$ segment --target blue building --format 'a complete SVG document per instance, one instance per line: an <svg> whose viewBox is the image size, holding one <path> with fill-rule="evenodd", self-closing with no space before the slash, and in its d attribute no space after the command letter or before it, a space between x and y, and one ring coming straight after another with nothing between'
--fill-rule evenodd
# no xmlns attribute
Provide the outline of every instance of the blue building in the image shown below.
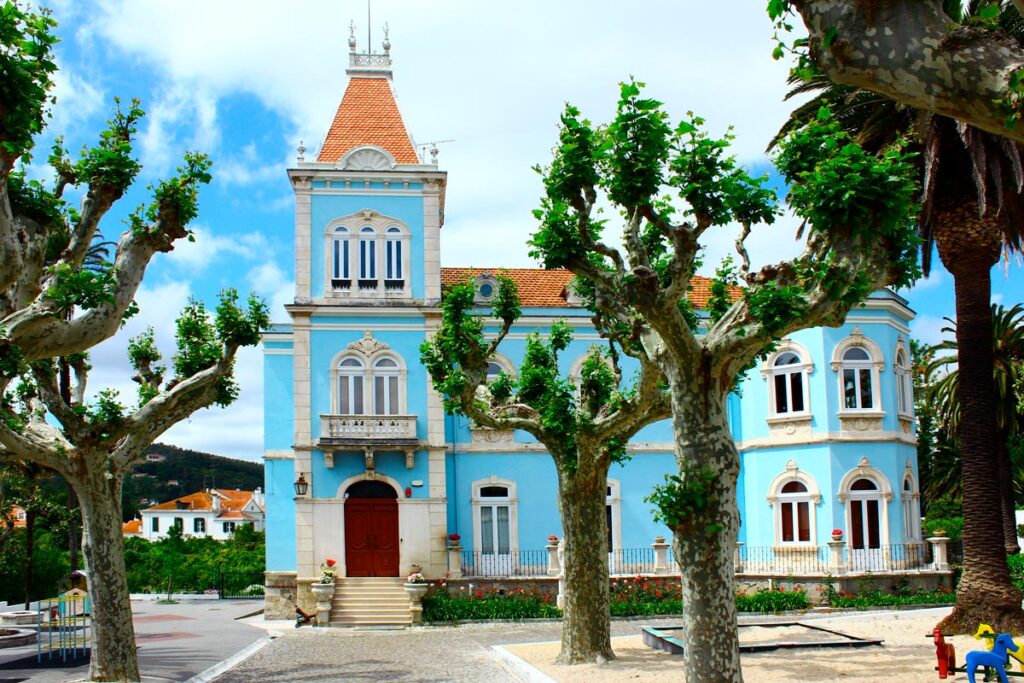
<svg viewBox="0 0 1024 683"><path fill-rule="evenodd" d="M288 324L278 324L265 337L265 433L268 612L276 589L299 588L316 579L325 558L337 560L340 577L399 577L418 564L428 577L443 577L449 569L448 534L460 534L467 571L492 575L516 573L531 550L542 554L549 535L560 536L554 465L542 446L526 433L477 429L464 418L447 416L419 360L418 346L438 327L443 286L473 278L482 311L495 291L499 263L486 268L442 268L439 248L445 213L446 172L417 154L392 93L389 44L382 54L357 53L352 39L348 87L315 161L300 158L288 174L295 191L295 297ZM739 488L741 557L750 565L786 561L827 562L833 530L843 530L844 560L852 571L885 571L897 553L893 548L921 542L908 338L912 310L894 293L881 290L850 314L843 327L803 330L783 340L776 352L746 377L730 405L731 424L743 461ZM629 549L650 548L652 538L668 535L642 498L674 468L671 426L661 422L644 429L630 444L631 461L610 471L607 506L613 564ZM574 376L596 335L588 313L568 289L569 272L508 268L521 290L523 314L493 360L492 369L514 373L523 356L527 335L561 318L575 330L573 345L563 354L564 374ZM692 297L697 308L707 303L708 281L697 279Z"/></svg>

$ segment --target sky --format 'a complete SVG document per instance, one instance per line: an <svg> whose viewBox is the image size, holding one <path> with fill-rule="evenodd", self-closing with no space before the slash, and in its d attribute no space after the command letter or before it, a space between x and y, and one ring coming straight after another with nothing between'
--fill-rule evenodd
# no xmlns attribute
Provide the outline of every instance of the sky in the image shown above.
<svg viewBox="0 0 1024 683"><path fill-rule="evenodd" d="M193 244L181 242L172 253L154 257L137 298L142 312L118 335L92 351L91 390L118 388L127 404L135 395L126 358L127 339L152 325L165 358L174 353L173 319L191 296L212 304L223 287L255 292L271 302L273 320L285 323L294 288L293 195L284 169L294 164L300 140L314 159L344 91L350 21L354 21L360 52L367 46L367 1L309 0L299 3L264 0L49 0L58 25L56 104L38 147L41 153L61 134L71 151L94 142L115 98L140 98L147 115L140 125L136 149L143 168L135 187L102 222L101 232L112 241L124 229L123 216L148 198L146 187L173 172L186 150L203 151L212 157L214 181L202 191ZM705 118L712 133L735 132L734 151L741 163L758 173L771 168L764 149L794 105L784 101L788 63L772 61L773 31L761 2L680 3L661 0L625 4L603 0L488 2L454 0L433 3L373 0L370 22L372 47L379 52L385 21L389 26L396 98L415 144L439 141L439 166L448 172L442 265L533 266L526 246L542 187L533 166L549 162L559 114L568 101L597 123L612 118L619 82L635 76L677 121L691 111ZM165 434L160 441L249 460L262 458L262 375L259 349L239 353L236 375L242 390L238 401L227 409L207 408ZM930 344L941 340L946 317L954 317L952 277L938 265L930 277L903 293L917 313L911 333ZM747 243L755 267L798 254L795 219L788 218L754 231ZM1024 268L1013 262L993 269L993 301L1007 306L1024 301ZM705 262L708 273L731 249L736 229L709 234ZM45 178L47 170L36 165L31 172Z"/></svg>

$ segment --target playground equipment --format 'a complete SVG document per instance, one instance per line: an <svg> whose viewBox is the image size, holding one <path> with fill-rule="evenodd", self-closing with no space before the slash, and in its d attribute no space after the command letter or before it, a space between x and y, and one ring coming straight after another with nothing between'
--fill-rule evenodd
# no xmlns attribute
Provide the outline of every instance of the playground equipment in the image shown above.
<svg viewBox="0 0 1024 683"><path fill-rule="evenodd" d="M1024 677L1024 671L1010 671L1011 659L1017 660L1018 665L1024 665L1024 653L1008 633L998 634L987 624L981 624L973 637L987 642L988 650L969 651L965 658L965 667L956 667L955 647L945 641L945 634L936 628L930 636L936 647L937 664L936 669L939 679L945 679L955 673L966 673L970 683L975 683L975 676L978 666L985 669L984 681L995 680L994 675L1003 683L1008 683L1008 677Z"/></svg>
<svg viewBox="0 0 1024 683"><path fill-rule="evenodd" d="M858 638L841 632L802 622L764 622L764 623L739 624L740 640L739 652L761 652L779 649L793 649L839 647L859 647L881 645L883 640ZM642 639L646 646L680 656L684 651L684 643L673 634L682 632L682 626L658 627L642 627ZM745 629L754 628L778 629L781 635L778 639L753 642L744 642L743 634Z"/></svg>
<svg viewBox="0 0 1024 683"><path fill-rule="evenodd" d="M37 639L37 662L41 662L44 656L49 660L59 658L64 662L73 661L88 656L91 626L90 607L88 595L80 589L73 589L57 597L40 601L38 607L39 635Z"/></svg>

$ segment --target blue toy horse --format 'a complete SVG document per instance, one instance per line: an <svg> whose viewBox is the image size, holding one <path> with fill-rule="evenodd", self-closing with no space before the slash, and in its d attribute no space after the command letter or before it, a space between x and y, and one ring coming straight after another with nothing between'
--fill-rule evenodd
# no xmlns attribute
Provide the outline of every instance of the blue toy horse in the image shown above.
<svg viewBox="0 0 1024 683"><path fill-rule="evenodd" d="M1008 683L1008 679L1004 669L1007 659L1007 650L1017 652L1018 647L1014 642L1011 635L1003 632L996 637L991 651L971 651L966 654L965 661L965 670L970 683L975 683L975 671L980 666L990 667L996 670L1002 683Z"/></svg>

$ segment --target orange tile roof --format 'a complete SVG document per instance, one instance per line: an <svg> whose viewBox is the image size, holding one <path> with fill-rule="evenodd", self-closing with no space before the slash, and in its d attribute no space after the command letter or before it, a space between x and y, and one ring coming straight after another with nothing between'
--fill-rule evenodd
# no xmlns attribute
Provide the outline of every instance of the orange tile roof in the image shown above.
<svg viewBox="0 0 1024 683"><path fill-rule="evenodd" d="M155 511L178 510L205 511L213 510L213 495L207 491L201 491L184 496L147 508L147 511ZM253 496L253 492L221 489L215 491L221 495L221 511L239 511L247 505ZM179 503L183 504L180 508Z"/></svg>
<svg viewBox="0 0 1024 683"><path fill-rule="evenodd" d="M388 79L355 77L350 79L335 117L322 146L318 158L319 162L336 162L352 149L366 144L383 148L393 155L398 164L416 164L420 163L398 108Z"/></svg>
<svg viewBox="0 0 1024 683"><path fill-rule="evenodd" d="M495 275L504 274L517 283L521 305L525 307L566 307L566 287L573 277L570 271L559 269L549 270L533 268L487 268L465 267L442 267L441 272L442 286L447 287L487 273ZM689 297L697 309L705 308L711 295L712 279L696 275L691 280L691 290ZM730 286L729 291L734 300L741 296L742 290L739 286Z"/></svg>
<svg viewBox="0 0 1024 683"><path fill-rule="evenodd" d="M142 530L142 519L134 519L126 522L122 525L122 530L123 534L141 534Z"/></svg>

